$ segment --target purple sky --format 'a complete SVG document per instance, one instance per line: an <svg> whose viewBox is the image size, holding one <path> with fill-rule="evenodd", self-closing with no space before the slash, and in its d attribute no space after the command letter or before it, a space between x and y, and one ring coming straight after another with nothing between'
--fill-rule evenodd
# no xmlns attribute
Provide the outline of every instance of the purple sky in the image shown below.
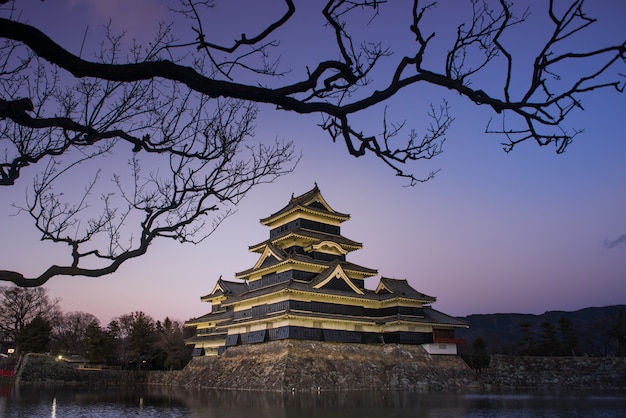
<svg viewBox="0 0 626 418"><path fill-rule="evenodd" d="M209 306L198 299L212 289L219 275L232 280L235 272L251 267L258 258L246 249L268 237L270 232L257 221L284 206L292 194L306 193L316 181L327 201L335 210L353 215L342 227L342 235L363 243L365 248L348 256L350 261L378 270L382 276L407 279L417 290L438 297L435 308L458 317L474 313L516 312L533 313L626 303L626 140L623 128L626 97L609 91L584 97L585 112L576 112L569 124L586 130L563 155L555 155L553 148L524 144L508 155L500 149L501 138L483 133L491 114L452 95L446 96L456 120L449 132L444 153L431 162L411 166L417 174L441 168L435 179L412 188L373 158L350 158L342 144L333 144L317 126L320 116L298 116L263 107L256 133L257 139L293 139L303 156L294 173L253 190L238 208L238 212L200 245L183 245L167 241L156 242L146 256L126 263L113 275L100 278L54 278L46 286L54 297L61 297L63 310L92 312L106 324L113 317L140 309L157 319L168 317L184 320L207 313ZM146 42L166 13L165 3L156 1L67 0L28 3L24 16L42 27L71 50L78 53L85 30L89 25L86 47L96 43L99 27L111 17L114 29L127 29L130 36ZM1 267L36 274L66 251L41 242L26 216L7 217L14 212L9 203L23 200L26 181L3 191L0 215L3 220L3 238L0 242ZM389 103L388 114L419 129L424 120L424 110L431 100L438 104L442 91L422 89L401 94ZM590 1L603 29L594 33L594 41L623 39L624 1ZM316 53L314 40L292 37L282 45L303 41L302 63L307 64ZM401 50L393 31L404 30L403 25L390 25L381 37L394 49ZM371 119L379 123L383 112L376 108ZM216 20L237 33L226 17ZM246 14L261 22L262 11ZM371 289L379 280L372 278L366 281ZM363 118L364 129L371 122Z"/></svg>

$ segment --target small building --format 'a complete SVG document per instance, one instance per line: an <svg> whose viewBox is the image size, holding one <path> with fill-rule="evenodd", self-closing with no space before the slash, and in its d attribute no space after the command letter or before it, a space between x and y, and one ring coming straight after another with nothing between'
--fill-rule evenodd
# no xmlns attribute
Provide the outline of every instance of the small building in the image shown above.
<svg viewBox="0 0 626 418"><path fill-rule="evenodd" d="M431 308L436 298L417 291L406 280L381 277L376 287L370 290L365 285L365 280L378 274L377 270L352 263L347 260L348 253L361 249L363 245L341 235L341 224L351 216L332 210L316 185L313 189L297 197L292 197L286 206L260 221L269 228L269 239L249 247L250 251L260 254L258 260L251 268L235 274L236 282L219 279L212 291L200 300L213 304L211 312L203 316L187 321L185 325L196 328L196 335L186 341L194 346L194 355L218 355L231 346L286 339L297 339L333 342L381 344L390 343L422 345L430 354L457 354L457 344L463 342L454 336L455 328L467 328L467 323Z"/></svg>

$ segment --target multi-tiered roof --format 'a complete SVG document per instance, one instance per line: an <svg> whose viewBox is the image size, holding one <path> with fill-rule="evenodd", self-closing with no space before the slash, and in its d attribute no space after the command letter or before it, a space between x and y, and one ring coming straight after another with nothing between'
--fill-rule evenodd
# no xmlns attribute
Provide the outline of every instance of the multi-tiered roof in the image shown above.
<svg viewBox="0 0 626 418"><path fill-rule="evenodd" d="M445 352L456 351L454 328L467 327L464 322L434 310L429 306L437 299L414 290L407 281L382 277L374 291L365 288L365 279L377 275L376 270L349 262L345 257L349 253L362 248L362 244L341 235L340 225L350 219L349 215L332 210L316 186L304 195L292 197L287 205L260 222L270 228L269 239L249 247L250 251L260 254L258 261L251 268L235 274L236 282L219 279L213 290L200 300L212 303L212 312L201 317L188 321L186 325L196 327L198 334L187 342L195 345L195 354L217 354L229 346L290 338L342 342L423 344L428 350L438 339L440 351L446 345Z"/></svg>

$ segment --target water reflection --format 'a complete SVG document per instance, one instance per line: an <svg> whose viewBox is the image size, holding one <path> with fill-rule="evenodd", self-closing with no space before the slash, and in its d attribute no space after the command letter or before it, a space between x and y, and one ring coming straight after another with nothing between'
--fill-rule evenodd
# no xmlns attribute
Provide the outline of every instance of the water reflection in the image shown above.
<svg viewBox="0 0 626 418"><path fill-rule="evenodd" d="M57 388L12 387L0 391L0 417L58 417L87 416L110 417L128 416L145 417L228 417L232 418L255 417L295 418L372 417L437 417L497 417L506 416L529 417L626 417L626 391L604 392L546 391L466 393L346 392L297 393L269 393L245 391L223 391L159 387L127 389L61 387Z"/></svg>

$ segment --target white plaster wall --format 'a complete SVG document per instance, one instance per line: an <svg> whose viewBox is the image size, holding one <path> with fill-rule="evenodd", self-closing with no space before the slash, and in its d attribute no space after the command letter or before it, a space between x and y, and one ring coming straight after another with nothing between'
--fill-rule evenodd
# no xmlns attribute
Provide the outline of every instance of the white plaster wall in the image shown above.
<svg viewBox="0 0 626 418"><path fill-rule="evenodd" d="M431 344L423 344L424 349L430 354L445 355L457 355L457 348L456 344L438 343L433 343Z"/></svg>

